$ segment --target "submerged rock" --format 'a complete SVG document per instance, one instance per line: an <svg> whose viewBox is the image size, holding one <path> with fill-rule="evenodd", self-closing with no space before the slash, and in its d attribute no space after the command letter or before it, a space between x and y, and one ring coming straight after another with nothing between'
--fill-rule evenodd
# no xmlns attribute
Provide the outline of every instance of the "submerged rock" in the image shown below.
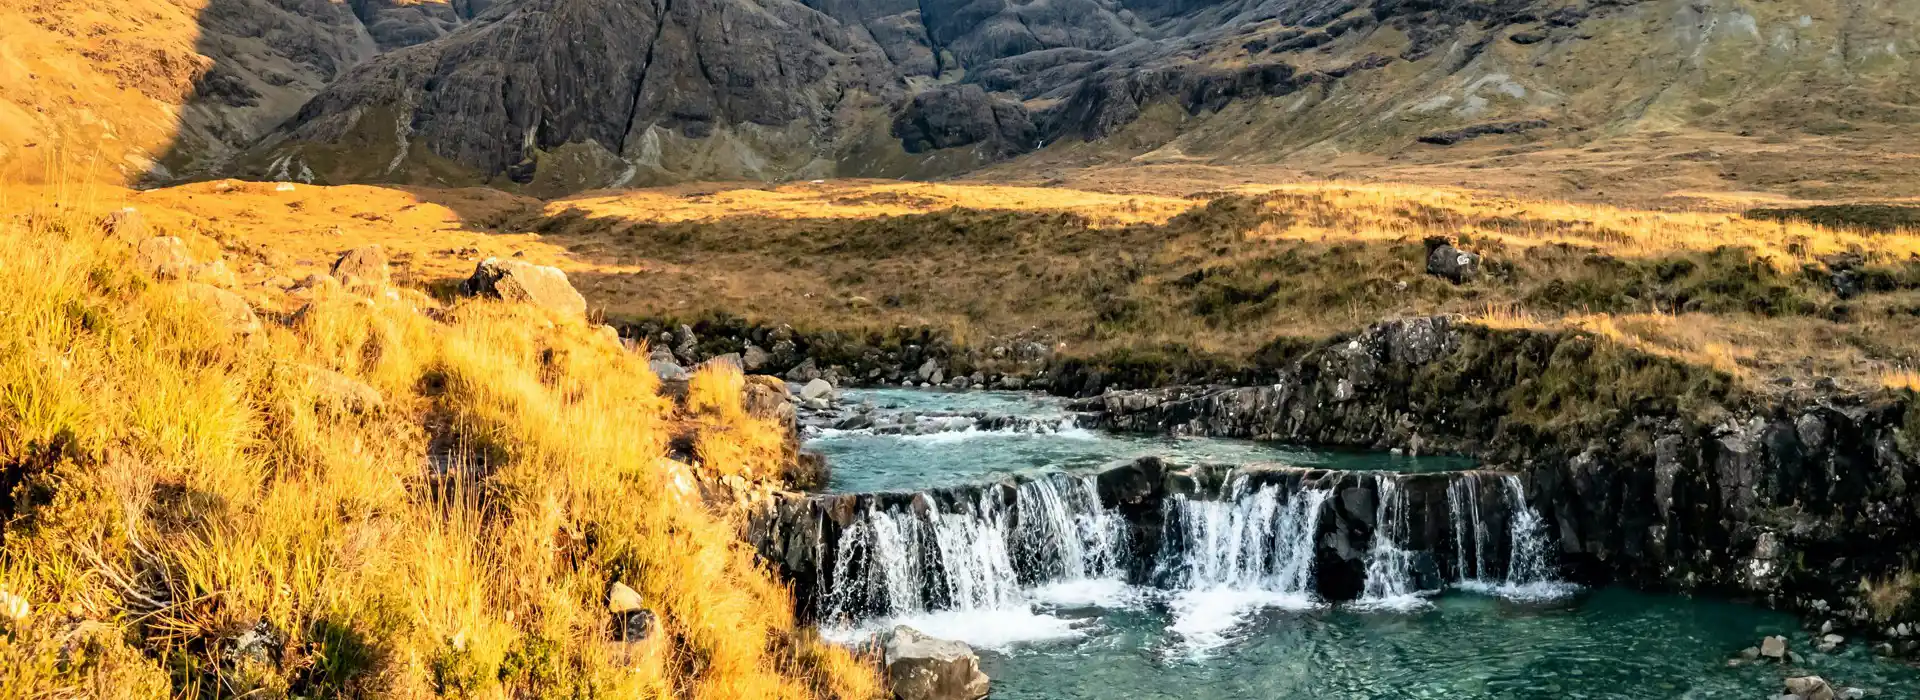
<svg viewBox="0 0 1920 700"><path fill-rule="evenodd" d="M1788 646L1786 638L1781 636L1769 636L1764 639L1760 647L1760 656L1776 660L1784 660L1788 653Z"/></svg>
<svg viewBox="0 0 1920 700"><path fill-rule="evenodd" d="M979 670L977 655L964 643L930 637L903 625L894 628L884 641L884 657L888 681L894 696L900 700L976 700L988 694L989 678Z"/></svg>
<svg viewBox="0 0 1920 700"><path fill-rule="evenodd" d="M1806 676L1786 679L1786 687L1790 694L1806 700L1836 700L1837 694L1833 688L1822 678L1818 676Z"/></svg>

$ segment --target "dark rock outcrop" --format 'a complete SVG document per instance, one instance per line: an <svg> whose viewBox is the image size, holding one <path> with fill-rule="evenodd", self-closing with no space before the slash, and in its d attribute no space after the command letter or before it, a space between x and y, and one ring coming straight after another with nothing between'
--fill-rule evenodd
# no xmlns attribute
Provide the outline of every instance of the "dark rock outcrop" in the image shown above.
<svg viewBox="0 0 1920 700"><path fill-rule="evenodd" d="M1715 372L1629 351L1584 334L1492 330L1438 317L1384 323L1305 354L1269 386L1195 386L1108 394L1088 403L1104 412L1103 424L1123 430L1239 437L1297 443L1464 454L1526 475L1531 498L1550 524L1569 572L1586 581L1623 582L1649 588L1728 592L1865 626L1916 614L1870 609L1859 582L1893 576L1919 555L1920 514L1909 486L1920 474L1910 427L1920 415L1911 395L1763 397L1748 394Z"/></svg>
<svg viewBox="0 0 1920 700"><path fill-rule="evenodd" d="M935 88L916 95L905 110L893 122L892 133L909 153L921 153L933 150L977 145L996 158L1024 152L1037 146L1037 132L1025 107L1017 102L990 95L977 85L959 85Z"/></svg>

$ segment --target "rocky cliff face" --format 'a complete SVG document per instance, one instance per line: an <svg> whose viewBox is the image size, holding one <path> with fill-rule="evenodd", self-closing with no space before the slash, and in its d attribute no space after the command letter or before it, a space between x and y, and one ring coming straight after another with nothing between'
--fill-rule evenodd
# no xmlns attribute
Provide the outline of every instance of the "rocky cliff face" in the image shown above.
<svg viewBox="0 0 1920 700"><path fill-rule="evenodd" d="M1860 582L1901 580L1914 557L1920 512L1911 489L1920 457L1911 433L1918 412L1910 395L1761 397L1745 394L1709 372L1621 351L1582 335L1495 331L1432 318L1383 324L1305 355L1263 387L1196 387L1110 393L1096 401L1110 426L1122 429L1256 438L1301 443L1467 454L1526 476L1568 566L1586 580L1628 581L1642 586L1729 592L1869 626L1913 618L1917 610L1872 603Z"/></svg>
<svg viewBox="0 0 1920 700"><path fill-rule="evenodd" d="M1841 8L1826 0L1438 0L1035 0L813 0L511 0L421 47L383 57L335 84L249 156L256 172L298 162L324 180L515 181L549 191L700 177L790 178L835 175L923 175L957 171L1039 149L1063 157L1202 157L1232 162L1271 162L1353 151L1386 154L1480 140L1571 145L1637 129L1677 127L1821 133L1893 127L1912 117L1905 75L1920 8L1890 0L1867 0ZM419 21L373 35L383 48L444 31L476 6L455 4L435 14L401 6L363 11L377 26L402 15Z"/></svg>

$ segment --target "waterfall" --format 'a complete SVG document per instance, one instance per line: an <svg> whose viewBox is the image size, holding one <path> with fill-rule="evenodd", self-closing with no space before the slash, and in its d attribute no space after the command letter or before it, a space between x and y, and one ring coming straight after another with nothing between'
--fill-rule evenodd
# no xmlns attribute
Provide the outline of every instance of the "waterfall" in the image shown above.
<svg viewBox="0 0 1920 700"><path fill-rule="evenodd" d="M1250 491L1245 476L1236 476L1229 485L1223 501L1196 501L1180 494L1167 502L1167 532L1163 539L1162 572L1177 589L1194 590L1225 588L1295 595L1310 598L1315 541L1323 505L1332 494L1322 489L1302 489L1282 498L1280 486L1266 485Z"/></svg>
<svg viewBox="0 0 1920 700"><path fill-rule="evenodd" d="M974 502L943 506L929 502L918 508L882 508L873 506L839 533L831 575L822 597L822 616L829 624L846 625L942 612L1016 611L1030 606L1036 587L1094 580L1115 580L1125 568L1126 526L1124 519L1101 504L1093 478L1055 473L1016 485L1009 505L998 488L983 489Z"/></svg>
<svg viewBox="0 0 1920 700"><path fill-rule="evenodd" d="M1127 529L1126 520L1102 505L1093 479L1056 473L1019 485L1016 501L1016 519L1021 524L1015 539L1024 569L1032 582L1042 582L1114 577L1120 573Z"/></svg>
<svg viewBox="0 0 1920 700"><path fill-rule="evenodd" d="M1483 503L1480 473L1466 473L1450 484L1448 496L1457 565L1457 584L1463 588L1490 593L1512 599L1534 600L1561 597L1573 590L1572 586L1555 580L1549 541L1544 518L1526 502L1524 485L1519 476L1511 474L1500 475L1497 501L1491 505L1503 511L1504 520L1486 520L1481 513L1490 505ZM1505 573L1493 571L1496 554L1505 553ZM1505 538L1495 530L1502 523L1506 528Z"/></svg>
<svg viewBox="0 0 1920 700"><path fill-rule="evenodd" d="M1457 568L1457 578L1461 583L1485 581L1493 558L1494 543L1489 529L1483 521L1480 506L1480 475L1475 472L1467 472L1452 480L1448 486L1448 502L1454 539Z"/></svg>
<svg viewBox="0 0 1920 700"><path fill-rule="evenodd" d="M1321 604L1311 588L1316 539L1324 505L1332 494L1328 490L1307 488L1282 495L1282 487L1270 484L1251 489L1245 475L1234 475L1220 500L1194 500L1183 494L1167 500L1158 577L1177 591L1168 603L1175 619L1169 629L1181 638L1188 653L1196 658L1232 641L1231 632L1241 626L1252 611L1263 608L1311 608Z"/></svg>
<svg viewBox="0 0 1920 700"><path fill-rule="evenodd" d="M1379 474L1374 476L1377 485L1375 529L1367 559L1363 594L1358 603L1364 607L1404 609L1425 605L1425 601L1419 597L1413 573L1414 553L1404 549L1408 533L1406 498L1397 477L1389 474Z"/></svg>
<svg viewBox="0 0 1920 700"><path fill-rule="evenodd" d="M1511 547L1506 583L1508 587L1521 588L1553 584L1553 568L1549 562L1549 542L1546 536L1544 519L1526 502L1524 487L1518 476L1510 474L1503 477L1509 510L1509 528Z"/></svg>

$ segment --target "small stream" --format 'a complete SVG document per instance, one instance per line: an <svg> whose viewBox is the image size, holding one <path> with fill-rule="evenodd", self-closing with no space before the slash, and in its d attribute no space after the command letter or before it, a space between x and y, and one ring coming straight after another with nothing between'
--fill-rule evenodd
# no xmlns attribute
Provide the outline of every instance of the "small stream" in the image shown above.
<svg viewBox="0 0 1920 700"><path fill-rule="evenodd" d="M814 417L807 446L829 455L834 492L906 491L1023 476L1009 493L923 507L865 512L836 542L831 589L823 592L822 630L830 638L857 644L899 623L975 646L993 683L993 697L1044 700L1075 698L1769 698L1780 693L1785 676L1817 673L1840 685L1872 689L1880 697L1920 697L1920 670L1873 657L1862 645L1849 644L1832 654L1815 653L1793 616L1730 602L1612 589L1587 590L1556 580L1554 542L1516 475L1474 471L1472 460L1312 450L1229 440L1114 435L1084 428L1060 400L1014 392L847 391L842 401L871 409ZM1214 491L1174 495L1161 504L1157 550L1130 562L1127 523L1100 502L1091 469L1144 455L1185 464L1282 464L1360 472L1376 498L1360 596L1337 604L1315 594L1316 540L1338 497L1325 486L1261 482L1237 471ZM1429 553L1410 547L1404 475L1443 473L1444 511L1449 538L1426 546L1447 549L1445 573ZM1786 635L1804 657L1798 666L1728 663L1739 651L1772 634Z"/></svg>

